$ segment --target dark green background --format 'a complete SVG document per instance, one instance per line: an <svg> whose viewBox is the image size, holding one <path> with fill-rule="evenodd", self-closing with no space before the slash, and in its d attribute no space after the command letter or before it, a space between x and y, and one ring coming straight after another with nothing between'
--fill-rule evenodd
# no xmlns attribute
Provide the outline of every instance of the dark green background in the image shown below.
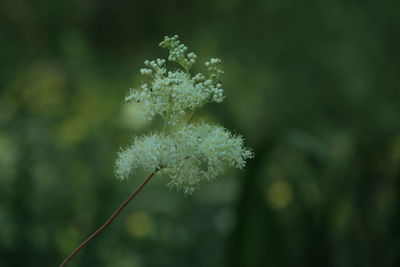
<svg viewBox="0 0 400 267"><path fill-rule="evenodd" d="M185 267L322 266L400 266L400 39L400 1L289 1L281 0L259 1L229 0L177 1L125 1L91 0L53 1L1 0L0 8L0 266L57 266L75 247L104 221L146 174L140 172L127 181L118 181L112 172L118 148L128 144L130 136L160 127L159 121L145 125L137 114L137 107L121 101L130 87L140 84L138 72L144 60L165 57L167 53L156 45L167 35L179 34L182 41L198 54L200 62L215 56L223 60L226 101L219 105L212 104L202 110L202 114L245 136L247 145L254 149L256 158L249 161L244 171L232 170L216 182L204 185L191 197L166 189L167 177L156 177L112 225L72 261L70 266L154 267L163 266Z"/></svg>

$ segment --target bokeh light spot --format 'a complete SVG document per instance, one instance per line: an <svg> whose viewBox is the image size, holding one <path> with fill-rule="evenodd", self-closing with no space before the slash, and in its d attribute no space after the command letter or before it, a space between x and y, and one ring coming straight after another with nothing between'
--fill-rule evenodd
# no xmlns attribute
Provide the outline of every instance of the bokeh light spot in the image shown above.
<svg viewBox="0 0 400 267"><path fill-rule="evenodd" d="M88 129L88 123L84 120L78 117L74 117L76 118L72 118L68 119L61 123L58 129L58 138L62 143L69 144L73 144L78 142L82 140L86 136Z"/></svg>
<svg viewBox="0 0 400 267"><path fill-rule="evenodd" d="M276 209L284 208L291 202L292 198L292 190L290 185L286 182L282 181L279 181L274 183L268 188L267 188L265 196L266 198L267 204Z"/></svg>
<svg viewBox="0 0 400 267"><path fill-rule="evenodd" d="M152 229L152 226L151 219L146 213L139 211L132 213L127 219L126 222L126 228L129 234L134 237L137 238L141 238L145 237L149 235Z"/></svg>
<svg viewBox="0 0 400 267"><path fill-rule="evenodd" d="M141 114L140 113L139 104L135 103L129 103L124 105L122 112L122 123L127 127L133 130L140 130L146 127L150 122L149 120L145 120Z"/></svg>

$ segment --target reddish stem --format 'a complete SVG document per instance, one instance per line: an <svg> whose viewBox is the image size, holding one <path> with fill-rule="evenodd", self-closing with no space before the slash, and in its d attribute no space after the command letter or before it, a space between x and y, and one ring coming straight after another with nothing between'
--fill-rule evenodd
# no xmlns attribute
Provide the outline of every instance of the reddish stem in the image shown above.
<svg viewBox="0 0 400 267"><path fill-rule="evenodd" d="M63 262L60 266L61 267L65 266L79 251L89 243L97 236L108 227L111 223L119 214L125 207L142 189L150 180L157 172L159 170L156 170L148 175L136 189L135 191L131 193L127 199L123 202L120 205L114 213L107 220L104 224L89 237L74 250Z"/></svg>

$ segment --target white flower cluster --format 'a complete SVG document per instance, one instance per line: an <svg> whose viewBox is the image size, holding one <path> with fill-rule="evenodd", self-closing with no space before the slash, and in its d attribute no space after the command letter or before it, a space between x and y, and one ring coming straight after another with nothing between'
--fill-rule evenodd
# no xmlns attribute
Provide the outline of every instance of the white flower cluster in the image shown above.
<svg viewBox="0 0 400 267"><path fill-rule="evenodd" d="M161 46L170 49L169 59L178 63L183 67L183 70L167 71L164 59L159 59L152 61L145 61L145 67L140 70L141 74L150 76L150 81L142 84L140 88L132 89L129 94L125 99L127 102L133 100L141 103L142 113L145 118L150 120L157 114L162 116L169 125L175 125L185 115L188 110L194 110L209 102L222 102L224 98L220 77L223 72L219 67L221 60L214 58L205 63L208 72L207 76L200 73L193 76L190 75L189 70L194 63L196 57L194 53L185 54L187 50L186 46L180 43L176 36L170 38L166 37L164 41L160 43Z"/></svg>
<svg viewBox="0 0 400 267"><path fill-rule="evenodd" d="M143 168L151 172L158 171L170 177L169 186L181 189L186 193L191 193L198 187L200 182L212 180L225 171L229 167L243 168L247 159L254 156L250 149L243 147L243 138L237 135L233 135L221 126L209 124L203 121L195 124L185 123L183 119L187 110L194 111L206 103L211 102L222 102L224 97L220 79L223 72L218 66L221 60L214 58L205 63L208 75L198 74L191 76L189 70L195 62L196 57L194 53L187 53L187 47L179 42L178 37L166 37L160 46L170 49L169 60L179 63L184 70L167 71L164 58L151 61L145 61L146 68L141 69L140 73L151 76L151 82L141 84L140 89L133 89L126 98L127 101L134 100L140 103L145 118L150 119L157 114L161 115L165 122L163 131L159 133L154 133L141 137L136 137L131 145L119 153L116 163L116 175L121 179L127 178L138 168ZM166 126L171 127L166 131Z"/></svg>
<svg viewBox="0 0 400 267"><path fill-rule="evenodd" d="M149 171L153 171L157 169L171 178L169 186L181 189L186 193L190 194L196 189L201 181L209 181L214 179L219 175L224 172L227 167L243 168L245 164L245 159L252 157L252 152L243 146L243 140L241 136L235 136L221 126L213 125L203 122L196 124L190 124L180 127L170 134L160 133L162 134L155 133L142 137L136 138L130 147L120 152L116 167L116 173L119 178L126 178L133 173L134 169L139 168L143 168Z"/></svg>

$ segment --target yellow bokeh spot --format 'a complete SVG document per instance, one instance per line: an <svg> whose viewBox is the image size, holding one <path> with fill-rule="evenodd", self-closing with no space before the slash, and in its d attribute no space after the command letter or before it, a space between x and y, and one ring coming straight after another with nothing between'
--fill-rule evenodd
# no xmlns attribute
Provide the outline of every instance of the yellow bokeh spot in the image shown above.
<svg viewBox="0 0 400 267"><path fill-rule="evenodd" d="M128 217L126 221L126 227L129 234L136 238L141 238L146 236L150 234L152 227L151 219L146 213L140 211L136 212L135 212Z"/></svg>
<svg viewBox="0 0 400 267"><path fill-rule="evenodd" d="M284 208L291 202L293 196L291 187L287 182L281 181L279 181L274 183L269 187L267 189L265 195L267 204L271 206L273 208L279 209Z"/></svg>
<svg viewBox="0 0 400 267"><path fill-rule="evenodd" d="M394 162L399 162L400 160L400 135L398 135L394 137L392 141L392 153L391 157Z"/></svg>
<svg viewBox="0 0 400 267"><path fill-rule="evenodd" d="M88 123L84 119L77 117L72 117L62 122L59 126L57 130L58 140L63 143L66 144L71 144L76 143L82 140L86 136L88 129Z"/></svg>
<svg viewBox="0 0 400 267"><path fill-rule="evenodd" d="M62 106L65 95L65 86L66 80L65 73L59 68L57 66L47 62L43 62L32 65L27 71L22 73L9 85L9 89L17 88L20 93L19 97L20 103L27 107L33 113L47 116L51 116L62 111Z"/></svg>

